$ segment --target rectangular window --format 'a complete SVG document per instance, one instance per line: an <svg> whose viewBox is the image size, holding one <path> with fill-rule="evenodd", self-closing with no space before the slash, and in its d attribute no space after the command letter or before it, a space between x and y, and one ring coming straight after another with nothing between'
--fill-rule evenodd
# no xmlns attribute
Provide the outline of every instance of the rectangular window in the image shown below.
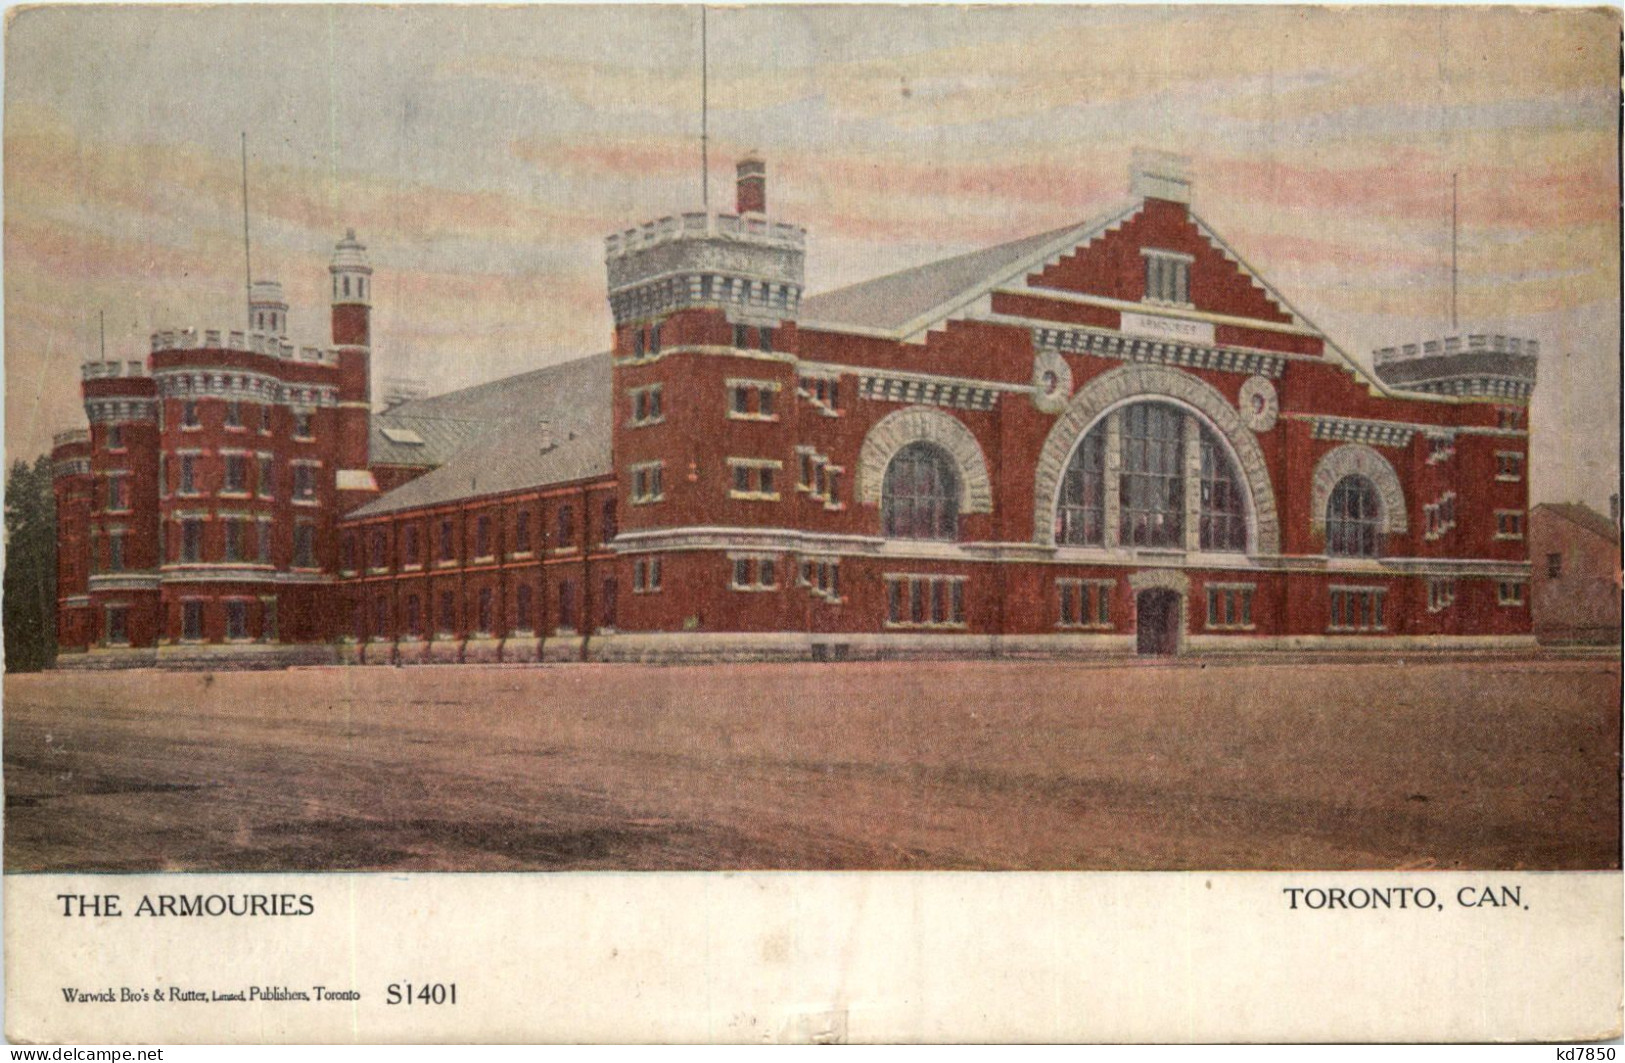
<svg viewBox="0 0 1625 1063"><path fill-rule="evenodd" d="M616 580L611 576L602 580L599 605L600 627L613 629L617 622L617 601L618 585Z"/></svg>
<svg viewBox="0 0 1625 1063"><path fill-rule="evenodd" d="M633 565L633 593L651 593L660 591L662 580L662 559L657 557L636 560Z"/></svg>
<svg viewBox="0 0 1625 1063"><path fill-rule="evenodd" d="M194 429L202 426L199 417L198 403L194 400L185 400L182 405L182 427L188 429Z"/></svg>
<svg viewBox="0 0 1625 1063"><path fill-rule="evenodd" d="M182 454L180 458L180 481L178 489L178 493L182 495L192 495L197 493L196 484L196 456L191 454Z"/></svg>
<svg viewBox="0 0 1625 1063"><path fill-rule="evenodd" d="M409 566L416 566L420 564L420 555L419 527L414 523L406 525L404 529L404 565Z"/></svg>
<svg viewBox="0 0 1625 1063"><path fill-rule="evenodd" d="M117 512L127 510L128 506L127 477L121 474L110 475L107 481L107 507L109 511Z"/></svg>
<svg viewBox="0 0 1625 1063"><path fill-rule="evenodd" d="M440 523L439 530L439 541L438 560L442 563L450 563L454 558L454 524L450 518L443 518Z"/></svg>
<svg viewBox="0 0 1625 1063"><path fill-rule="evenodd" d="M228 640L246 640L248 636L248 603L243 600L227 600L226 605L226 617L227 625L226 636Z"/></svg>
<svg viewBox="0 0 1625 1063"><path fill-rule="evenodd" d="M260 599L261 605L261 641L274 642L279 638L278 625L277 598L273 597L265 597Z"/></svg>
<svg viewBox="0 0 1625 1063"><path fill-rule="evenodd" d="M261 455L258 459L258 493L261 498L274 499L275 495L275 459L268 455Z"/></svg>
<svg viewBox="0 0 1625 1063"><path fill-rule="evenodd" d="M389 600L385 595L378 595L374 601L374 611L372 637L379 640L386 640L391 637Z"/></svg>
<svg viewBox="0 0 1625 1063"><path fill-rule="evenodd" d="M308 522L298 522L294 529L294 557L293 566L301 568L316 568L315 553L315 526Z"/></svg>
<svg viewBox="0 0 1625 1063"><path fill-rule="evenodd" d="M768 353L773 352L773 328L766 326L762 326L758 328L758 345L761 352Z"/></svg>
<svg viewBox="0 0 1625 1063"><path fill-rule="evenodd" d="M839 416L839 377L801 377L798 382L798 393L825 416Z"/></svg>
<svg viewBox="0 0 1625 1063"><path fill-rule="evenodd" d="M1521 424L1521 411L1515 407L1499 407L1497 411L1497 421L1499 429L1508 430L1517 430Z"/></svg>
<svg viewBox="0 0 1625 1063"><path fill-rule="evenodd" d="M450 591L442 591L440 595L438 613L436 620L438 632L443 635L450 635L456 632L456 602L454 593Z"/></svg>
<svg viewBox="0 0 1625 1063"><path fill-rule="evenodd" d="M733 324L733 342L732 346L737 349L743 349L747 347L748 343L748 336L747 327L742 324Z"/></svg>
<svg viewBox="0 0 1625 1063"><path fill-rule="evenodd" d="M1330 588L1330 616L1329 631L1356 632L1379 631L1385 629L1385 604L1386 588L1341 587Z"/></svg>
<svg viewBox="0 0 1625 1063"><path fill-rule="evenodd" d="M269 521L260 521L257 526L257 558L260 563L267 564L271 563L271 534L272 526Z"/></svg>
<svg viewBox="0 0 1625 1063"><path fill-rule="evenodd" d="M773 381L730 379L726 381L727 397L727 415L731 420L777 421L775 398L780 385Z"/></svg>
<svg viewBox="0 0 1625 1063"><path fill-rule="evenodd" d="M369 556L369 568L375 571L384 570L387 566L387 542L385 533L381 530L375 530L370 537Z"/></svg>
<svg viewBox="0 0 1625 1063"><path fill-rule="evenodd" d="M203 602L198 600L187 600L182 602L182 638L191 641L200 641L203 637Z"/></svg>
<svg viewBox="0 0 1625 1063"><path fill-rule="evenodd" d="M1499 581L1498 586L1498 605L1505 607L1522 607L1525 601L1526 584L1521 581Z"/></svg>
<svg viewBox="0 0 1625 1063"><path fill-rule="evenodd" d="M405 603L405 629L412 639L421 638L422 630L421 605L419 597L415 594L407 596Z"/></svg>
<svg viewBox="0 0 1625 1063"><path fill-rule="evenodd" d="M1562 572L1562 555L1559 553L1547 553L1547 576L1551 579L1556 579L1561 578Z"/></svg>
<svg viewBox="0 0 1625 1063"><path fill-rule="evenodd" d="M564 549L573 545L575 538L575 525L573 507L569 504L564 504L557 510L555 548Z"/></svg>
<svg viewBox="0 0 1625 1063"><path fill-rule="evenodd" d="M515 531L515 553L527 553L531 551L531 512L527 509L522 509L516 514Z"/></svg>
<svg viewBox="0 0 1625 1063"><path fill-rule="evenodd" d="M1184 414L1176 408L1152 403L1139 403L1122 411L1122 471L1120 479L1120 542L1126 546L1175 547L1183 545L1184 497L1183 462Z"/></svg>
<svg viewBox="0 0 1625 1063"><path fill-rule="evenodd" d="M651 462L631 466L629 470L631 477L631 504L636 505L646 504L660 501L663 497L663 481L662 462Z"/></svg>
<svg viewBox="0 0 1625 1063"><path fill-rule="evenodd" d="M1428 464L1436 464L1448 460L1455 454L1455 441L1454 436L1429 436L1428 441L1429 447Z"/></svg>
<svg viewBox="0 0 1625 1063"><path fill-rule="evenodd" d="M605 544L611 543L618 536L618 512L615 498L607 498L602 501L600 513L600 541Z"/></svg>
<svg viewBox="0 0 1625 1063"><path fill-rule="evenodd" d="M314 438L314 425L313 412L308 409L295 409L294 414L293 438L307 441Z"/></svg>
<svg viewBox="0 0 1625 1063"><path fill-rule="evenodd" d="M246 493L248 489L247 484L247 456L239 454L233 454L225 456L225 478L223 490L228 493Z"/></svg>
<svg viewBox="0 0 1625 1063"><path fill-rule="evenodd" d="M887 587L888 611L887 625L895 627L940 627L959 628L965 626L964 591L965 577L954 576L898 575L888 574L884 577Z"/></svg>
<svg viewBox="0 0 1625 1063"><path fill-rule="evenodd" d="M1449 608L1455 602L1457 590L1456 579L1441 577L1428 579L1429 596L1428 607L1429 612L1436 613Z"/></svg>
<svg viewBox="0 0 1625 1063"><path fill-rule="evenodd" d="M1145 301L1189 306L1189 280L1192 257L1183 253L1145 249L1141 251L1145 258Z"/></svg>
<svg viewBox="0 0 1625 1063"><path fill-rule="evenodd" d="M772 501L779 498L776 488L776 472L782 465L780 461L765 459L728 458L730 473L730 497L743 500Z"/></svg>
<svg viewBox="0 0 1625 1063"><path fill-rule="evenodd" d="M776 558L770 555L733 556L730 589L737 591L769 591L777 588L777 569Z"/></svg>
<svg viewBox="0 0 1625 1063"><path fill-rule="evenodd" d="M125 449L124 430L122 425L115 424L108 427L106 433L106 446L108 450L116 451Z"/></svg>
<svg viewBox="0 0 1625 1063"><path fill-rule="evenodd" d="M343 536L341 551L341 570L347 573L354 572L357 566L357 556L356 541L353 534Z"/></svg>
<svg viewBox="0 0 1625 1063"><path fill-rule="evenodd" d="M115 530L110 533L109 540L109 559L108 570L112 572L122 572L125 568L125 553L124 549L125 535L124 531Z"/></svg>
<svg viewBox="0 0 1625 1063"><path fill-rule="evenodd" d="M237 400L231 400L226 403L224 423L227 428L242 428L241 402Z"/></svg>
<svg viewBox="0 0 1625 1063"><path fill-rule="evenodd" d="M558 628L563 629L574 630L576 626L576 618L575 583L571 580L564 580L559 583L557 595L558 601Z"/></svg>
<svg viewBox="0 0 1625 1063"><path fill-rule="evenodd" d="M1499 540L1521 540L1524 536L1524 513L1519 510L1499 510L1495 512L1496 526L1495 538Z"/></svg>
<svg viewBox="0 0 1625 1063"><path fill-rule="evenodd" d="M293 488L293 498L297 501L313 501L316 497L316 468L310 464L293 464L294 483Z"/></svg>
<svg viewBox="0 0 1625 1063"><path fill-rule="evenodd" d="M533 632L533 616L532 589L530 585L522 583L516 587L515 596L516 630L522 632Z"/></svg>
<svg viewBox="0 0 1625 1063"><path fill-rule="evenodd" d="M1524 456L1522 452L1496 452L1497 473L1496 480L1503 482L1517 482L1522 480L1522 475Z"/></svg>
<svg viewBox="0 0 1625 1063"><path fill-rule="evenodd" d="M492 556L491 529L491 520L489 516L483 514L477 517L475 527L475 554L477 558L488 558Z"/></svg>
<svg viewBox="0 0 1625 1063"><path fill-rule="evenodd" d="M110 644L120 645L128 643L128 608L124 606L110 606L106 609L105 618L106 624L105 641Z"/></svg>
<svg viewBox="0 0 1625 1063"><path fill-rule="evenodd" d="M181 521L181 561L194 563L202 560L202 541L203 523L201 519L195 518L186 518Z"/></svg>
<svg viewBox="0 0 1625 1063"><path fill-rule="evenodd" d="M648 348L650 356L656 356L660 354L662 345L662 328L661 323L657 322L651 325L649 329L649 335Z"/></svg>
<svg viewBox="0 0 1625 1063"><path fill-rule="evenodd" d="M1245 630L1253 627L1252 611L1253 607L1254 585L1210 584L1207 588L1207 615L1206 628L1214 630Z"/></svg>
<svg viewBox="0 0 1625 1063"><path fill-rule="evenodd" d="M478 595L478 624L477 631L481 634L488 634L492 632L493 612L493 594L491 588L482 588Z"/></svg>
<svg viewBox="0 0 1625 1063"><path fill-rule="evenodd" d="M660 423L663 419L663 387L660 383L632 389L628 392L632 411L630 426L637 427Z"/></svg>
<svg viewBox="0 0 1625 1063"><path fill-rule="evenodd" d="M1111 628L1110 606L1115 580L1058 579L1056 583L1059 597L1059 614L1058 627Z"/></svg>
<svg viewBox="0 0 1625 1063"><path fill-rule="evenodd" d="M239 518L227 518L223 521L224 541L224 560L228 562L237 562L243 559L242 529L243 523Z"/></svg>
<svg viewBox="0 0 1625 1063"><path fill-rule="evenodd" d="M260 424L259 429L262 434L270 434L272 431L272 408L269 404L260 406Z"/></svg>

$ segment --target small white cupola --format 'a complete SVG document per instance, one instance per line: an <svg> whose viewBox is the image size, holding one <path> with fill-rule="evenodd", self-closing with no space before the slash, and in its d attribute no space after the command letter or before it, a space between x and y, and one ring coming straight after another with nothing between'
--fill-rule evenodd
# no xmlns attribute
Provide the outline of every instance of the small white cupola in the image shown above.
<svg viewBox="0 0 1625 1063"><path fill-rule="evenodd" d="M253 282L250 286L249 311L249 331L284 338L287 334L287 319L288 305L281 284L275 281L262 280Z"/></svg>
<svg viewBox="0 0 1625 1063"><path fill-rule="evenodd" d="M1136 147L1132 155L1130 194L1137 198L1151 198L1189 205L1191 201L1192 178L1191 173L1191 159L1187 156Z"/></svg>
<svg viewBox="0 0 1625 1063"><path fill-rule="evenodd" d="M347 230L345 237L336 244L330 267L332 279L332 303L336 305L343 304L370 305L370 279L372 271L366 252L366 247L357 240L355 230L351 228Z"/></svg>

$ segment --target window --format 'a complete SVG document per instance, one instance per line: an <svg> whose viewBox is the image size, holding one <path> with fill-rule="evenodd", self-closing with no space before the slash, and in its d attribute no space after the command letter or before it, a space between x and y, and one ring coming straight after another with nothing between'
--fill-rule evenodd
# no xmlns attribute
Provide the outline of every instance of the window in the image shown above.
<svg viewBox="0 0 1625 1063"><path fill-rule="evenodd" d="M227 428L239 428L243 427L241 404L239 400L231 400L226 403L224 423Z"/></svg>
<svg viewBox="0 0 1625 1063"><path fill-rule="evenodd" d="M768 421L776 420L776 395L780 385L771 381L730 379L726 381L727 397L727 415L730 419Z"/></svg>
<svg viewBox="0 0 1625 1063"><path fill-rule="evenodd" d="M1379 555L1382 538L1382 521L1377 493L1371 482L1362 476L1351 475L1345 477L1336 484L1328 501L1327 524L1327 554L1334 556L1375 557Z"/></svg>
<svg viewBox="0 0 1625 1063"><path fill-rule="evenodd" d="M454 593L448 590L440 593L438 614L436 618L436 624L438 632L443 635L450 635L456 632L456 599Z"/></svg>
<svg viewBox="0 0 1625 1063"><path fill-rule="evenodd" d="M883 534L889 538L951 540L958 538L959 479L952 460L945 450L932 443L916 442L903 447L888 465L882 484L881 518Z"/></svg>
<svg viewBox="0 0 1625 1063"><path fill-rule="evenodd" d="M302 440L309 440L314 438L314 424L312 411L308 409L295 409L294 414L294 420L293 437Z"/></svg>
<svg viewBox="0 0 1625 1063"><path fill-rule="evenodd" d="M316 467L312 465L303 463L293 464L293 497L295 501L313 501L316 497Z"/></svg>
<svg viewBox="0 0 1625 1063"><path fill-rule="evenodd" d="M112 572L121 572L125 570L125 532L121 530L113 530L109 536L108 570Z"/></svg>
<svg viewBox="0 0 1625 1063"><path fill-rule="evenodd" d="M573 507L569 504L564 504L558 509L556 517L556 531L555 548L564 549L569 547L573 544L575 537L575 525Z"/></svg>
<svg viewBox="0 0 1625 1063"><path fill-rule="evenodd" d="M223 490L228 493L247 493L247 456L239 454L232 454L225 457L225 480Z"/></svg>
<svg viewBox="0 0 1625 1063"><path fill-rule="evenodd" d="M628 394L631 402L632 414L630 424L633 428L659 423L663 420L663 386L658 384L631 389Z"/></svg>
<svg viewBox="0 0 1625 1063"><path fill-rule="evenodd" d="M839 414L839 379L835 377L814 377L801 379L801 391L811 404L822 413L833 416Z"/></svg>
<svg viewBox="0 0 1625 1063"><path fill-rule="evenodd" d="M1505 607L1521 607L1525 601L1525 592L1526 584L1520 581L1500 581L1497 585L1498 605Z"/></svg>
<svg viewBox="0 0 1625 1063"><path fill-rule="evenodd" d="M1521 540L1524 536L1524 513L1519 510L1497 510L1495 514L1496 524L1495 538L1499 540Z"/></svg>
<svg viewBox="0 0 1625 1063"><path fill-rule="evenodd" d="M192 563L202 561L202 541L203 523L201 519L195 518L186 518L181 521L181 561Z"/></svg>
<svg viewBox="0 0 1625 1063"><path fill-rule="evenodd" d="M558 587L558 627L562 630L574 630L576 625L575 583L571 580L562 580Z"/></svg>
<svg viewBox="0 0 1625 1063"><path fill-rule="evenodd" d="M770 555L732 556L730 589L738 591L769 591L777 588L777 562L775 557Z"/></svg>
<svg viewBox="0 0 1625 1063"><path fill-rule="evenodd" d="M240 519L234 517L223 520L224 541L224 560L228 562L237 562L243 560L243 548L242 533L243 523Z"/></svg>
<svg viewBox="0 0 1625 1063"><path fill-rule="evenodd" d="M1104 468L1105 431L1098 429L1087 435L1073 455L1063 476L1060 499L1056 519L1056 538L1058 543L1073 545L1102 545L1105 516Z"/></svg>
<svg viewBox="0 0 1625 1063"><path fill-rule="evenodd" d="M116 451L125 449L124 429L121 424L109 425L106 431L106 446L108 450Z"/></svg>
<svg viewBox="0 0 1625 1063"><path fill-rule="evenodd" d="M369 548L369 568L375 571L383 571L387 566L387 541L385 533L381 530L375 530L370 537Z"/></svg>
<svg viewBox="0 0 1625 1063"><path fill-rule="evenodd" d="M1184 545L1184 487L1183 464L1184 415L1177 408L1155 403L1141 403L1122 410L1122 447L1120 489L1120 542L1125 546L1152 547L1179 547Z"/></svg>
<svg viewBox="0 0 1625 1063"><path fill-rule="evenodd" d="M200 427L198 404L195 400L185 400L182 405L182 426L186 429L194 429Z"/></svg>
<svg viewBox="0 0 1625 1063"><path fill-rule="evenodd" d="M766 326L762 326L758 328L758 345L761 352L770 353L774 350L773 343L773 328Z"/></svg>
<svg viewBox="0 0 1625 1063"><path fill-rule="evenodd" d="M488 558L492 556L491 527L490 515L482 514L477 517L475 524L475 558Z"/></svg>
<svg viewBox="0 0 1625 1063"><path fill-rule="evenodd" d="M734 348L743 349L747 347L748 343L748 331L745 325L737 323L733 325L733 341L732 345Z"/></svg>
<svg viewBox="0 0 1625 1063"><path fill-rule="evenodd" d="M885 575L888 603L888 627L963 627L965 623L964 598L964 577L942 576Z"/></svg>
<svg viewBox="0 0 1625 1063"><path fill-rule="evenodd" d="M294 557L293 566L301 568L316 568L315 555L315 526L308 522L298 522L294 529Z"/></svg>
<svg viewBox="0 0 1625 1063"><path fill-rule="evenodd" d="M1496 452L1497 473L1496 480L1503 482L1517 482L1522 480L1522 475L1524 456L1522 452Z"/></svg>
<svg viewBox="0 0 1625 1063"><path fill-rule="evenodd" d="M182 602L182 639L192 641L200 641L203 637L203 602L198 600L187 600Z"/></svg>
<svg viewBox="0 0 1625 1063"><path fill-rule="evenodd" d="M775 460L766 459L728 458L730 473L730 498L757 501L773 501L779 498L776 488L776 473L782 463Z"/></svg>
<svg viewBox="0 0 1625 1063"><path fill-rule="evenodd" d="M1384 609L1386 588L1354 588L1333 586L1330 590L1330 615L1329 630L1351 632L1377 631L1385 629Z"/></svg>
<svg viewBox="0 0 1625 1063"><path fill-rule="evenodd" d="M128 606L108 606L105 613L105 641L110 644L127 644L129 640L128 631Z"/></svg>
<svg viewBox="0 0 1625 1063"><path fill-rule="evenodd" d="M656 356L660 354L662 345L661 324L657 322L650 326L648 348L651 356Z"/></svg>
<svg viewBox="0 0 1625 1063"><path fill-rule="evenodd" d="M276 597L265 597L260 599L261 603L261 641L272 642L278 640L278 622L277 601Z"/></svg>
<svg viewBox="0 0 1625 1063"><path fill-rule="evenodd" d="M260 405L260 425L259 429L262 434L270 434L272 431L272 409L270 405Z"/></svg>
<svg viewBox="0 0 1625 1063"><path fill-rule="evenodd" d="M1247 534L1244 497L1238 473L1215 437L1204 429L1200 434L1200 451L1201 473L1199 507L1199 543L1202 550L1225 551L1245 551Z"/></svg>
<svg viewBox="0 0 1625 1063"><path fill-rule="evenodd" d="M262 520L257 525L257 558L260 563L269 564L271 560L271 534L272 526L269 520Z"/></svg>
<svg viewBox="0 0 1625 1063"><path fill-rule="evenodd" d="M1433 436L1428 437L1429 452L1427 460L1429 464L1434 464L1449 460L1455 454L1455 439L1453 435Z"/></svg>
<svg viewBox="0 0 1625 1063"><path fill-rule="evenodd" d="M127 477L121 474L109 475L107 483L107 509L115 512L128 510L129 504L127 486Z"/></svg>
<svg viewBox="0 0 1625 1063"><path fill-rule="evenodd" d="M452 520L448 518L442 518L439 529L439 545L438 560L443 564L452 562L454 558L454 528Z"/></svg>
<svg viewBox="0 0 1625 1063"><path fill-rule="evenodd" d="M1448 492L1436 502L1424 506L1425 527L1424 538L1430 540L1441 538L1455 527L1455 492Z"/></svg>
<svg viewBox="0 0 1625 1063"><path fill-rule="evenodd" d="M1450 607L1455 601L1457 594L1457 587L1455 578L1440 577L1428 579L1428 610L1432 613L1440 612Z"/></svg>
<svg viewBox="0 0 1625 1063"><path fill-rule="evenodd" d="M1520 428L1522 419L1520 410L1515 407L1499 407L1497 411L1497 423L1499 428L1505 430L1516 430Z"/></svg>
<svg viewBox="0 0 1625 1063"><path fill-rule="evenodd" d="M196 484L196 456L191 454L181 454L180 479L178 493L182 495L192 495L197 493Z"/></svg>
<svg viewBox="0 0 1625 1063"><path fill-rule="evenodd" d="M601 505L600 536L601 542L607 544L612 542L618 534L618 521L616 501L612 498L606 498Z"/></svg>
<svg viewBox="0 0 1625 1063"><path fill-rule="evenodd" d="M612 629L616 626L617 616L617 581L612 577L607 577L602 581L599 605L600 627Z"/></svg>
<svg viewBox="0 0 1625 1063"><path fill-rule="evenodd" d="M1551 579L1556 579L1561 578L1562 572L1562 555L1559 553L1547 553L1547 577Z"/></svg>
<svg viewBox="0 0 1625 1063"><path fill-rule="evenodd" d="M404 565L409 566L416 566L420 564L420 550L419 529L416 524L407 524L404 530Z"/></svg>
<svg viewBox="0 0 1625 1063"><path fill-rule="evenodd" d="M258 459L258 493L261 498L274 499L275 495L275 458L268 455L260 455Z"/></svg>
<svg viewBox="0 0 1625 1063"><path fill-rule="evenodd" d="M633 569L633 593L651 593L660 591L662 580L662 560L658 557L634 560Z"/></svg>
<svg viewBox="0 0 1625 1063"><path fill-rule="evenodd" d="M226 601L226 636L228 640L246 640L248 636L248 626L247 622L248 604L245 600L235 599Z"/></svg>
<svg viewBox="0 0 1625 1063"><path fill-rule="evenodd" d="M477 632L481 634L488 634L492 631L493 611L493 591L489 588L481 588L478 594L477 603L477 615L478 623Z"/></svg>
<svg viewBox="0 0 1625 1063"><path fill-rule="evenodd" d="M526 509L522 509L516 514L515 533L515 552L520 553L527 553L531 551L531 512Z"/></svg>
<svg viewBox="0 0 1625 1063"><path fill-rule="evenodd" d="M160 497L168 497L170 493L169 481L167 476L168 470L167 456L163 453L158 453L157 478Z"/></svg>
<svg viewBox="0 0 1625 1063"><path fill-rule="evenodd" d="M532 589L529 584L521 583L516 588L515 594L516 630L523 632L531 632L533 628L533 614Z"/></svg>
<svg viewBox="0 0 1625 1063"><path fill-rule="evenodd" d="M410 594L406 599L404 604L405 612L405 630L410 637L415 639L421 637L422 630L421 603L419 597L415 594Z"/></svg>
<svg viewBox="0 0 1625 1063"><path fill-rule="evenodd" d="M824 559L817 562L813 572L808 575L812 594L831 602L840 602L839 564L837 559Z"/></svg>
<svg viewBox="0 0 1625 1063"><path fill-rule="evenodd" d="M1111 628L1110 606L1115 580L1057 579L1059 603L1058 627Z"/></svg>
<svg viewBox="0 0 1625 1063"><path fill-rule="evenodd" d="M1145 301L1184 305L1189 305L1189 282L1192 257L1178 252L1142 250L1145 260Z"/></svg>
<svg viewBox="0 0 1625 1063"><path fill-rule="evenodd" d="M386 640L391 636L390 625L390 611L388 597L379 594L374 601L374 611L372 635L374 639Z"/></svg>
<svg viewBox="0 0 1625 1063"><path fill-rule="evenodd" d="M1253 584L1209 584L1206 589L1207 595L1207 612L1206 627L1211 630L1244 630L1253 628L1253 600L1255 588Z"/></svg>
<svg viewBox="0 0 1625 1063"><path fill-rule="evenodd" d="M341 569L346 572L353 572L357 566L357 552L355 536L347 533L342 540L341 557Z"/></svg>
<svg viewBox="0 0 1625 1063"><path fill-rule="evenodd" d="M663 485L662 462L651 462L631 466L629 470L631 477L631 503L635 505L646 504L660 501L663 497Z"/></svg>

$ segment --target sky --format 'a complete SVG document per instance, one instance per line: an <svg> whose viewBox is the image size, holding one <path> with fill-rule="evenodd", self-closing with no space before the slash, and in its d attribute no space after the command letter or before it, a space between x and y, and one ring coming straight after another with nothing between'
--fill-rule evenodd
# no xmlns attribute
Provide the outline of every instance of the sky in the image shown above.
<svg viewBox="0 0 1625 1063"><path fill-rule="evenodd" d="M919 7L717 7L708 13L712 205L732 207L732 162L752 148L768 159L770 213L808 227L808 293L1086 219L1123 203L1133 148L1169 150L1192 158L1195 210L1306 316L1355 356L1450 330L1451 174L1457 174L1460 329L1536 337L1543 348L1532 415L1532 500L1586 502L1604 511L1618 483L1620 399L1619 12L1571 8ZM354 226L374 262L374 378L415 377L439 392L606 348L610 336L602 237L700 202L700 8L687 6L373 7L239 5L186 9L136 5L13 9L6 38L4 159L5 443L8 461L48 450L51 432L84 424L77 367L99 351L101 313L109 357L141 358L160 327L240 328L244 316L240 133L246 132L254 276L284 283L295 343L327 343L326 266L334 241Z"/></svg>

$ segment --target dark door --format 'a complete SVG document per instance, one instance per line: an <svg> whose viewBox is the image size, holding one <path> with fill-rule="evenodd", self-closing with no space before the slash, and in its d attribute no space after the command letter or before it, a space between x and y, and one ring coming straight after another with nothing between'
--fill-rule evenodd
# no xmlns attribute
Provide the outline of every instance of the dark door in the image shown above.
<svg viewBox="0 0 1625 1063"><path fill-rule="evenodd" d="M1165 590L1146 590L1139 593L1136 598L1137 652L1143 655L1174 655L1178 649L1179 597L1176 592Z"/></svg>

